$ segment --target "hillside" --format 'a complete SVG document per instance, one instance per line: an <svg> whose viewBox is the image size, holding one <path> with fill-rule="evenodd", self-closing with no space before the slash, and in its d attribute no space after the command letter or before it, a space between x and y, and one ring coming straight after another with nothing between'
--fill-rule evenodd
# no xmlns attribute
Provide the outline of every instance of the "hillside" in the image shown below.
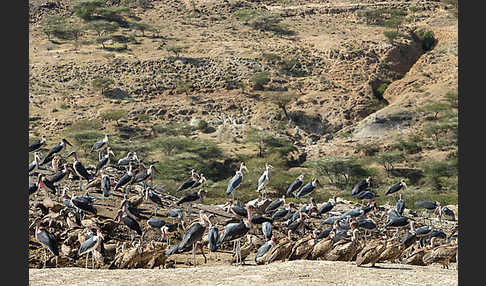
<svg viewBox="0 0 486 286"><path fill-rule="evenodd" d="M457 204L457 141L458 27L453 5L440 1L350 1L346 0L250 1L231 0L165 1L106 1L105 6L113 10L86 20L75 13L76 1L30 1L29 55L29 140L35 140L46 134L48 148L63 138L70 140L86 165L96 164L97 154L89 153L90 145L109 133L116 161L134 150L147 165L153 162L160 171L155 180L172 193L194 168L208 176L209 198L217 202L223 201L223 189L241 161L245 161L250 171L241 188L243 198L254 198L257 180L268 160L275 168L270 186L272 195L281 195L300 172L319 177L321 186L317 197L324 200L336 193L345 196L356 181L372 175L375 190L382 193L393 183L405 178L410 192L404 199L438 199L444 204ZM116 31L101 30L101 37L91 25L95 20L118 24ZM113 84L101 91L92 84L95 78L113 79ZM286 95L289 99L285 112L275 103ZM397 32L392 41L383 32ZM73 36L67 32L77 28L79 35ZM385 203L387 198L382 196L377 199ZM52 16L59 16L54 25Z"/></svg>

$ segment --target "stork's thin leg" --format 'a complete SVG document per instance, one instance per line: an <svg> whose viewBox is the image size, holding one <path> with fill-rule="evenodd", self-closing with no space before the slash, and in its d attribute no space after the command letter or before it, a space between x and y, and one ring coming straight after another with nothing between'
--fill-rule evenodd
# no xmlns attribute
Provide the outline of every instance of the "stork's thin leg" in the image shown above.
<svg viewBox="0 0 486 286"><path fill-rule="evenodd" d="M204 259L204 263L206 264L207 263L207 259L204 252L202 244L201 245L201 254L203 255Z"/></svg>
<svg viewBox="0 0 486 286"><path fill-rule="evenodd" d="M93 252L91 256L92 260L92 269L94 269L94 257Z"/></svg>
<svg viewBox="0 0 486 286"><path fill-rule="evenodd" d="M193 243L192 253L193 259L193 265L195 266L196 265L195 252L195 245L197 244Z"/></svg>
<svg viewBox="0 0 486 286"><path fill-rule="evenodd" d="M89 258L89 252L87 252L86 255L86 263L85 267L87 270L88 264L88 260L89 262L88 256Z"/></svg>
<svg viewBox="0 0 486 286"><path fill-rule="evenodd" d="M44 268L46 268L47 255L46 250L44 247Z"/></svg>

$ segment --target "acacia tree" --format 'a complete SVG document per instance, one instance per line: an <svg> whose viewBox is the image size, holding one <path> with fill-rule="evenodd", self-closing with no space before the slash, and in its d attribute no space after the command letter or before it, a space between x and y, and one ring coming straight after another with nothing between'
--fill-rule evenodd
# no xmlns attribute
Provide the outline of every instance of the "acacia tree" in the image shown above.
<svg viewBox="0 0 486 286"><path fill-rule="evenodd" d="M109 88L110 86L114 84L114 80L110 78L104 77L96 77L92 82L92 86L94 89L102 91L101 92L101 94L103 94L105 90Z"/></svg>
<svg viewBox="0 0 486 286"><path fill-rule="evenodd" d="M266 95L270 102L278 106L283 112L285 116L288 120L291 120L287 110L288 105L292 103L298 99L299 97L298 95L292 92L267 92Z"/></svg>
<svg viewBox="0 0 486 286"><path fill-rule="evenodd" d="M248 132L247 134L246 141L256 143L258 150L258 157L262 158L264 156L266 149L266 142L269 137L271 137L271 135L268 131L260 130L255 128L251 128Z"/></svg>
<svg viewBox="0 0 486 286"><path fill-rule="evenodd" d="M380 153L375 157L377 162L381 164L385 169L388 175L389 175L394 168L394 164L399 163L405 160L405 157L402 151L388 151L388 152L384 152Z"/></svg>
<svg viewBox="0 0 486 286"><path fill-rule="evenodd" d="M314 170L315 173L319 176L323 176L327 178L330 184L340 187L349 186L360 179L367 177L371 175L370 170L365 169L361 161L353 156L343 156L339 157L328 157L315 160L305 164L306 165Z"/></svg>
<svg viewBox="0 0 486 286"><path fill-rule="evenodd" d="M110 22L103 20L94 20L96 21L92 21L87 24L86 25L86 29L95 31L98 37L101 37L110 33L112 33L118 30L119 29L119 25L115 22Z"/></svg>

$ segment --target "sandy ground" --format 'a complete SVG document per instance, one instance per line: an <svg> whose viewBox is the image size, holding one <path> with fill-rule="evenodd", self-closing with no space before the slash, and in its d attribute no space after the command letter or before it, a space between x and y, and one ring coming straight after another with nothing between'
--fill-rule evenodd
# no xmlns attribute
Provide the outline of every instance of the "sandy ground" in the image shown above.
<svg viewBox="0 0 486 286"><path fill-rule="evenodd" d="M94 270L78 268L29 269L29 285L192 285L243 285L300 285L341 285L434 285L440 281L440 285L458 285L458 272L455 264L451 264L448 269L442 269L440 265L430 265L426 267L410 265L381 263L376 265L381 268L358 267L352 262L315 261L303 260L279 262L267 265L223 266L206 266L187 268L164 269L104 270Z"/></svg>

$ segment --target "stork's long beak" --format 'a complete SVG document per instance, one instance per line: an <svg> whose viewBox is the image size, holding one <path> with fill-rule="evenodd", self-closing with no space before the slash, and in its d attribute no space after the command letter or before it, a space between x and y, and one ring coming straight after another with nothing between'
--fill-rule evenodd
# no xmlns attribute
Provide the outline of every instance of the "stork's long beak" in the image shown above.
<svg viewBox="0 0 486 286"><path fill-rule="evenodd" d="M69 145L69 146L73 146L69 141L65 139L65 141L64 139L65 143Z"/></svg>
<svg viewBox="0 0 486 286"><path fill-rule="evenodd" d="M155 173L160 174L160 172L154 167L152 167Z"/></svg>

